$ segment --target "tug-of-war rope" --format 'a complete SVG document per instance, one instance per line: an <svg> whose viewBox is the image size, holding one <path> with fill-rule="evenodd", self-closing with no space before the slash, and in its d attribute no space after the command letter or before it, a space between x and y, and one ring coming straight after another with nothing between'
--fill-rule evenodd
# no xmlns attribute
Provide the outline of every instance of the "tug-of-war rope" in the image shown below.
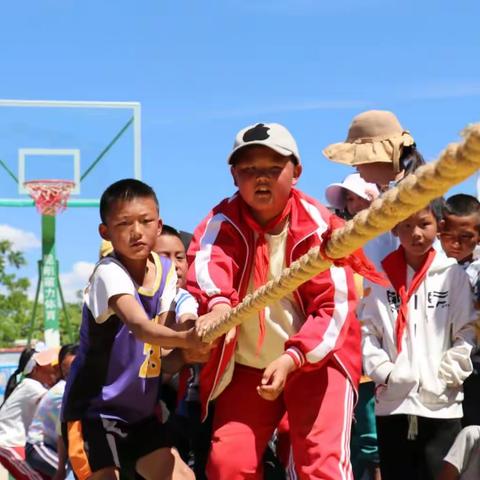
<svg viewBox="0 0 480 480"><path fill-rule="evenodd" d="M464 140L458 144L449 144L436 162L421 167L407 177L395 188L389 190L371 204L370 208L361 212L339 229L335 230L321 252L320 247L314 247L284 270L279 278L269 282L249 295L217 323L209 326L203 333L203 341L210 342L225 334L230 330L273 302L296 290L301 284L331 267L333 259L343 259L362 246L368 241L391 229L398 223L424 207L432 200L443 195L453 186L461 182L477 171L480 166L480 123L467 128L464 132Z"/></svg>

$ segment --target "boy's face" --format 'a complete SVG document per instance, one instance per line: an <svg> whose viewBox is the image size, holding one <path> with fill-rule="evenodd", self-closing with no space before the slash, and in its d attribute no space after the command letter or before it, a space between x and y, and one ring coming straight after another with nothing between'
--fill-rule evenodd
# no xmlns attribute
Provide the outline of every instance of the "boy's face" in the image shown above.
<svg viewBox="0 0 480 480"><path fill-rule="evenodd" d="M423 209L398 224L393 230L394 234L398 236L401 244L407 253L411 257L419 258L426 254L435 241L437 233L437 222L433 213L428 209Z"/></svg>
<svg viewBox="0 0 480 480"><path fill-rule="evenodd" d="M350 215L353 216L359 212L369 207L371 202L348 190L345 190L345 208Z"/></svg>
<svg viewBox="0 0 480 480"><path fill-rule="evenodd" d="M474 214L466 216L459 216L451 214L446 214L440 224L440 238L442 246L447 256L455 258L459 262L470 260L476 245L480 243L480 235L479 228L480 220L478 215Z"/></svg>
<svg viewBox="0 0 480 480"><path fill-rule="evenodd" d="M175 265L177 276L177 288L183 288L186 283L186 277L188 266L185 249L181 240L177 236L165 234L167 235L160 235L156 242L154 250L157 254L164 256L170 259Z"/></svg>
<svg viewBox="0 0 480 480"><path fill-rule="evenodd" d="M69 354L64 357L64 358L61 364L60 365L61 374L63 379L67 379L71 369L71 366L76 356L73 354Z"/></svg>
<svg viewBox="0 0 480 480"><path fill-rule="evenodd" d="M237 162L231 167L231 173L243 199L251 209L254 218L263 226L281 213L287 203L291 189L297 182L302 170L300 165L295 165L291 160L264 146L252 146L239 153Z"/></svg>
<svg viewBox="0 0 480 480"><path fill-rule="evenodd" d="M162 225L155 201L149 197L140 197L126 201L120 200L115 202L110 211L106 219L106 224L100 224L99 229L100 234L103 239L111 241L116 254L120 259L124 258L130 260L142 260L146 259L154 247Z"/></svg>

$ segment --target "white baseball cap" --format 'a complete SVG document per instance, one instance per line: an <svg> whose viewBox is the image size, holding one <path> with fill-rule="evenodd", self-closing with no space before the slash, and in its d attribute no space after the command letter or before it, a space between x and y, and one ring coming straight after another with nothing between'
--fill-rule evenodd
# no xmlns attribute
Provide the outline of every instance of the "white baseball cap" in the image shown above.
<svg viewBox="0 0 480 480"><path fill-rule="evenodd" d="M40 351L35 352L25 366L23 372L24 375L27 375L31 373L36 365L43 366L51 365L54 366L58 364L58 356L60 347L49 347L51 348L46 348Z"/></svg>
<svg viewBox="0 0 480 480"><path fill-rule="evenodd" d="M365 200L372 201L379 196L379 191L377 186L373 183L367 183L358 173L354 173L347 176L342 183L334 183L328 186L325 193L328 203L334 208L342 210L345 208L345 191L347 190L352 192Z"/></svg>
<svg viewBox="0 0 480 480"><path fill-rule="evenodd" d="M293 155L297 161L297 165L301 163L298 148L295 140L287 128L280 124L276 123L260 123L248 126L239 131L235 138L233 149L228 158L228 163L231 164L233 155L242 148L251 145L262 145L271 149L284 156L288 156Z"/></svg>

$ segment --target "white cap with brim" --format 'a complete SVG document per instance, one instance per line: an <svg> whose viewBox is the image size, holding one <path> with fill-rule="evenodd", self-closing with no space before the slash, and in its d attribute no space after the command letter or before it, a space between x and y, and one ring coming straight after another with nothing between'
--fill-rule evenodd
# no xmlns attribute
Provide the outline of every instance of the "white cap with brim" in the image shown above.
<svg viewBox="0 0 480 480"><path fill-rule="evenodd" d="M377 186L373 183L367 183L358 173L354 173L347 176L342 183L334 183L328 186L325 193L326 198L329 204L336 209L343 210L345 207L345 195L346 191L350 191L362 198L369 201L372 201L379 196L379 191Z"/></svg>
<svg viewBox="0 0 480 480"><path fill-rule="evenodd" d="M248 126L238 132L235 138L233 149L228 158L228 163L232 164L232 158L237 151L247 146L254 145L261 145L269 148L284 156L289 156L293 155L297 161L297 165L301 163L299 152L295 140L287 128L277 123L260 123Z"/></svg>
<svg viewBox="0 0 480 480"><path fill-rule="evenodd" d="M43 366L51 365L53 366L58 364L58 356L60 348L58 347L50 347L52 348L47 348L39 352L34 353L25 366L22 374L27 375L32 372L36 365Z"/></svg>

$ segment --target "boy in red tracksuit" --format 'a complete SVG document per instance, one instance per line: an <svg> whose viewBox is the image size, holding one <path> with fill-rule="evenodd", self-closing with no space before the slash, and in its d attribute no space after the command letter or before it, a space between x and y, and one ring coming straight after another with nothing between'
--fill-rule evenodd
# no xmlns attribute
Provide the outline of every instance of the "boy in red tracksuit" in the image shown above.
<svg viewBox="0 0 480 480"><path fill-rule="evenodd" d="M262 479L261 459L266 446L282 416L288 411L293 456L299 479L352 479L349 455L350 432L354 399L360 374L360 341L359 324L355 316L356 297L352 273L349 268L333 267L300 286L295 292L272 304L223 337L202 370L200 384L200 393L205 415L210 401L216 398L211 452L207 468L208 480ZM313 247L321 244L321 236L330 226L331 215L327 209L294 187L302 170L296 142L286 128L278 124L258 124L243 129L237 134L233 150L228 160L238 192L216 206L197 228L188 254L190 267L186 286L199 302L198 330L201 334L211 322L222 316L252 291L281 274L282 270Z"/></svg>

